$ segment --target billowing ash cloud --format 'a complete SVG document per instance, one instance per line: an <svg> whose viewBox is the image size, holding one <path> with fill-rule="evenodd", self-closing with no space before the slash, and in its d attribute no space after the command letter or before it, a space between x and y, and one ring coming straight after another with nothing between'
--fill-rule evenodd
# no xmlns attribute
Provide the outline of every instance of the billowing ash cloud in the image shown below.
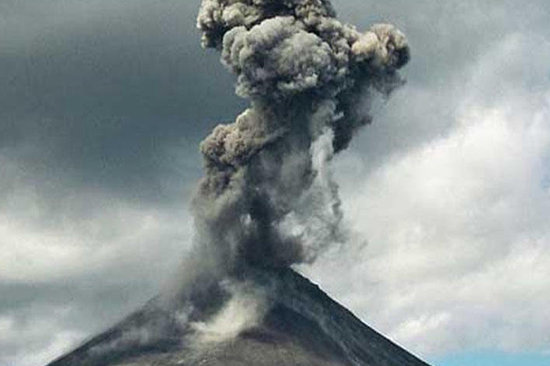
<svg viewBox="0 0 550 366"><path fill-rule="evenodd" d="M333 181L328 165L336 153L347 147L355 131L371 121L363 106L374 92L387 95L403 82L396 71L409 60L409 50L404 35L390 24L377 24L364 33L338 21L334 10L328 0L203 0L198 18L198 26L202 33L202 45L220 50L222 63L237 76L236 93L250 100L250 106L232 124L220 125L200 144L206 167L206 176L201 183L194 204L198 254L209 258L211 266L232 273L248 266L277 267L312 261L327 245L343 241L339 225L342 218L337 184Z"/></svg>

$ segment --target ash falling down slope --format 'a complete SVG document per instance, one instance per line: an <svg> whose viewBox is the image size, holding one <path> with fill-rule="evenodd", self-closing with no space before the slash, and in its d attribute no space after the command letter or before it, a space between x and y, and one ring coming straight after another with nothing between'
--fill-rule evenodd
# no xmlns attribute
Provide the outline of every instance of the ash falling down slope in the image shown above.
<svg viewBox="0 0 550 366"><path fill-rule="evenodd" d="M329 0L203 0L198 17L203 46L221 50L222 63L237 76L236 93L250 100L250 106L232 124L220 125L201 143L207 173L198 188L193 203L195 230L193 248L184 263L175 285L125 320L49 365L355 365L427 365L372 330L290 268L293 264L312 263L321 252L333 244L345 248L346 234L340 225L342 218L338 189L329 166L334 154L346 148L357 129L371 122L369 106L373 98L386 97L404 82L396 71L410 59L405 36L391 25L378 23L364 33L339 22Z"/></svg>
<svg viewBox="0 0 550 366"><path fill-rule="evenodd" d="M332 300L317 287L291 269L270 269L247 272L247 281L229 285L229 294L217 293L218 299L208 304L200 311L174 305L169 306L160 298L152 300L141 310L133 314L111 329L92 339L71 353L53 362L48 366L174 366L178 365L225 366L396 366L424 366L428 365L366 326L350 312ZM255 295L263 291L263 301L270 303L258 304Z"/></svg>

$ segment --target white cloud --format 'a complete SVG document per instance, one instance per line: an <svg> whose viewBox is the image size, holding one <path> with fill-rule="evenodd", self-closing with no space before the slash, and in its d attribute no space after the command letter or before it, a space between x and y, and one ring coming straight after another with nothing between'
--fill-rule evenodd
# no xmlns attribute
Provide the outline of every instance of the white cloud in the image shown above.
<svg viewBox="0 0 550 366"><path fill-rule="evenodd" d="M183 251L188 243L190 229L190 219L184 211L164 210L157 208L144 207L97 194L82 194L78 199L66 197L67 203L61 203L56 207L63 212L49 213L49 207L42 207L35 202L29 206L24 194L18 202L12 202L11 206L21 205L16 209L0 212L0 281L17 282L46 282L55 281L68 277L76 277L100 271L119 268L134 267L139 263L146 263L156 270L169 268L166 262L175 265L174 258L171 253ZM78 216L75 211L86 210L83 216ZM44 224L56 216L53 224ZM17 197L18 193L14 192L13 197ZM29 193L28 187L23 189Z"/></svg>
<svg viewBox="0 0 550 366"><path fill-rule="evenodd" d="M44 364L70 349L76 342L80 341L85 334L76 330L64 327L61 320L64 314L68 310L63 308L55 308L49 309L49 317L44 317L42 313L25 319L17 319L11 316L0 316L0 349L4 350L0 355L0 364L5 365L32 366Z"/></svg>
<svg viewBox="0 0 550 366"><path fill-rule="evenodd" d="M191 220L186 207L178 208L146 205L121 199L105 192L59 186L52 197L48 195L47 182L25 172L23 167L9 158L0 154L1 168L6 174L0 180L0 281L1 302L0 307L0 364L23 366L44 364L75 346L84 339L108 326L158 292L163 283L173 274L190 242Z"/></svg>
<svg viewBox="0 0 550 366"><path fill-rule="evenodd" d="M505 38L488 50L471 68L463 97L458 101L452 128L448 134L427 140L423 145L397 155L366 175L354 176L356 164L364 164L364 158L352 153L345 158L341 167L345 212L358 236L366 238L369 244L360 254L332 254L308 272L365 320L413 351L429 357L447 352L488 348L509 351L549 351L550 320L547 316L547 301L550 290L550 193L548 180L550 169L550 94L545 63L531 60L550 54L550 46L533 37L516 35Z"/></svg>

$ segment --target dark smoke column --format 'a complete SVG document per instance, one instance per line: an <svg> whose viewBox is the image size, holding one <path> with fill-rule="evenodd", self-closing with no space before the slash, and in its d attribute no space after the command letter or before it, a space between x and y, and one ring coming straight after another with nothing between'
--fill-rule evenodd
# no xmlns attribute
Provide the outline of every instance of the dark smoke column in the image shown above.
<svg viewBox="0 0 550 366"><path fill-rule="evenodd" d="M194 200L195 243L174 289L169 289L118 324L53 362L49 366L196 365L301 365L360 366L365 365L422 366L426 364L377 333L332 300L317 287L288 267L297 263L310 262L329 245L345 241L340 225L342 218L338 188L331 175L330 163L335 153L346 148L356 130L371 121L365 107L376 93L386 96L403 82L396 71L410 59L405 36L389 24L380 24L363 33L339 22L328 0L203 0L197 24L203 33L203 45L221 50L223 64L237 76L236 90L239 95L250 100L250 106L231 124L217 126L201 145L206 171Z"/></svg>
<svg viewBox="0 0 550 366"><path fill-rule="evenodd" d="M403 82L396 71L409 60L409 51L405 36L390 24L378 24L362 34L352 26L340 23L329 0L203 0L198 18L198 27L203 32L202 45L221 50L222 63L237 76L236 91L239 96L250 100L250 106L231 124L218 126L200 145L205 161L206 173L194 202L195 219L198 230L196 248L211 268L226 273L238 272L247 267L282 267L297 263L313 261L319 252L332 243L344 241L339 226L342 216L337 184L333 181L328 165L335 153L347 147L355 131L371 121L364 108L373 92L387 95Z"/></svg>
<svg viewBox="0 0 550 366"><path fill-rule="evenodd" d="M405 36L389 24L380 24L363 33L338 21L329 0L203 0L197 24L203 33L203 46L221 50L223 64L237 76L236 93L250 100L250 106L231 124L217 126L201 145L206 171L194 200L196 234L192 253L187 258L176 284L116 325L51 363L50 366L195 365L246 365L269 366L284 365L351 366L374 365L401 366L429 366L377 333L331 299L316 286L288 267L297 263L311 262L329 245L346 241L340 226L342 218L338 188L331 174L330 163L336 153L346 148L356 130L371 121L366 108L376 93L386 96L403 82L396 71L410 59Z"/></svg>

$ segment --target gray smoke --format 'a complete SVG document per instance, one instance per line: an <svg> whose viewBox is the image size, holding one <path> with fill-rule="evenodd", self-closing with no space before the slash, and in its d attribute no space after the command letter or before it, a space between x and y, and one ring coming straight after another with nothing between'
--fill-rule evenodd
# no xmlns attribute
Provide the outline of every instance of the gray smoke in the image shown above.
<svg viewBox="0 0 550 366"><path fill-rule="evenodd" d="M176 321L139 323L124 330L123 334L105 347L94 349L100 355L115 349L121 351L152 344L173 336L174 329L184 335L188 357L202 357L215 343L228 341L248 329L258 326L277 297L282 297L276 280L270 280L275 270L300 263L311 263L327 246L344 242L346 238L341 228L342 214L338 189L329 167L334 155L347 147L356 130L371 121L367 110L375 94L386 96L403 82L397 72L410 58L405 36L391 25L380 24L363 33L338 21L328 0L203 0L198 18L203 46L220 50L222 63L237 76L236 93L250 100L250 106L236 118L234 123L217 126L201 144L206 173L194 199L193 210L196 230L193 249L183 266L175 288L167 288L151 306L163 313L177 312ZM312 315L306 303L297 305L297 311ZM289 306L296 306L293 293Z"/></svg>
<svg viewBox="0 0 550 366"><path fill-rule="evenodd" d="M375 92L386 96L403 82L396 71L409 60L409 49L404 35L390 24L376 24L363 33L337 20L335 12L328 0L203 0L198 18L198 26L202 33L202 45L220 50L222 63L237 76L236 91L239 96L250 100L250 107L237 117L234 123L218 126L201 144L206 172L194 201L194 213L197 230L195 250L211 270L230 274L247 267L283 267L298 263L311 262L326 246L345 240L340 225L342 218L337 185L333 179L329 164L336 153L347 147L356 130L371 120L364 107Z"/></svg>

